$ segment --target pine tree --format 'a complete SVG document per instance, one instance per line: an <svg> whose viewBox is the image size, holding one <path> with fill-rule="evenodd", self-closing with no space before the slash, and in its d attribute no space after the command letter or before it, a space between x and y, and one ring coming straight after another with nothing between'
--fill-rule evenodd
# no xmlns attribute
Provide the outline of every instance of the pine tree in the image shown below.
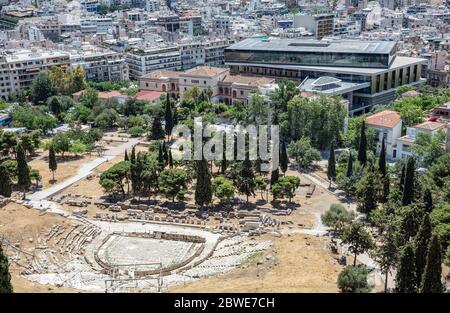
<svg viewBox="0 0 450 313"><path fill-rule="evenodd" d="M388 277L390 272L395 265L397 261L398 253L398 249L396 237L397 236L395 224L391 221L388 221L385 226L381 234L381 238L378 239L379 243L376 247L374 253L374 260L379 264L381 271L385 276L384 281L384 290L386 294L388 287Z"/></svg>
<svg viewBox="0 0 450 313"><path fill-rule="evenodd" d="M254 193L256 186L255 176L251 162L247 153L244 161L242 162L239 174L238 174L236 186L239 192L246 195L246 201L248 204L249 196L254 195Z"/></svg>
<svg viewBox="0 0 450 313"><path fill-rule="evenodd" d="M351 177L353 173L353 161L351 152L350 150L349 157L347 165L346 177Z"/></svg>
<svg viewBox="0 0 450 313"><path fill-rule="evenodd" d="M6 197L10 197L12 192L12 184L9 173L6 167L2 164L0 164L0 195Z"/></svg>
<svg viewBox="0 0 450 313"><path fill-rule="evenodd" d="M127 149L125 149L124 157L124 161L129 161L129 157L127 151Z"/></svg>
<svg viewBox="0 0 450 313"><path fill-rule="evenodd" d="M364 119L361 125L361 129L359 145L358 156L358 161L363 165L365 165L367 161L367 144L366 131L365 122Z"/></svg>
<svg viewBox="0 0 450 313"><path fill-rule="evenodd" d="M168 163L170 168L173 168L173 159L171 150L170 148L168 153L169 157L169 161Z"/></svg>
<svg viewBox="0 0 450 313"><path fill-rule="evenodd" d="M373 165L369 164L364 171L362 176L358 182L356 186L356 191L357 207L359 212L366 213L368 214L376 208L382 191L382 184L380 174L375 169Z"/></svg>
<svg viewBox="0 0 450 313"><path fill-rule="evenodd" d="M396 282L396 291L400 293L416 293L416 282L415 261L414 250L411 241L405 245L402 251L399 258L399 263L397 267Z"/></svg>
<svg viewBox="0 0 450 313"><path fill-rule="evenodd" d="M196 162L196 172L197 182L195 192L195 204L203 208L204 206L212 203L212 195L213 191L211 181L211 175L209 171L208 162L204 159L203 159Z"/></svg>
<svg viewBox="0 0 450 313"><path fill-rule="evenodd" d="M54 175L57 168L57 163L56 159L55 150L53 146L52 144L49 149L49 168L52 172L53 177L52 178L53 183L55 181L55 177Z"/></svg>
<svg viewBox="0 0 450 313"><path fill-rule="evenodd" d="M420 288L420 293L440 293L444 292L444 287L442 283L442 264L441 245L437 236L438 235L433 235L430 241L428 249L426 261L426 265L424 271Z"/></svg>
<svg viewBox="0 0 450 313"><path fill-rule="evenodd" d="M168 139L170 138L173 127L174 126L173 117L170 99L170 97L168 93L166 94L165 113L165 130Z"/></svg>
<svg viewBox="0 0 450 313"><path fill-rule="evenodd" d="M284 175L288 168L289 159L288 159L286 146L284 141L283 141L281 146L280 157L280 168Z"/></svg>
<svg viewBox="0 0 450 313"><path fill-rule="evenodd" d="M328 163L327 172L327 176L330 182L329 188L330 186L331 188L331 182L335 179L336 175L336 163L334 149L334 143L331 143L329 156Z"/></svg>
<svg viewBox="0 0 450 313"><path fill-rule="evenodd" d="M404 184L403 189L402 202L403 207L412 203L414 198L414 191L415 161L413 157L409 157L407 161Z"/></svg>
<svg viewBox="0 0 450 313"><path fill-rule="evenodd" d="M25 199L26 192L30 186L31 184L30 174L30 170L28 166L23 148L21 144L18 144L17 151L17 169L18 185L23 191L23 199Z"/></svg>
<svg viewBox="0 0 450 313"><path fill-rule="evenodd" d="M425 211L429 213L433 210L434 205L433 204L432 193L430 189L428 188L427 187L424 191L423 196L423 202Z"/></svg>
<svg viewBox="0 0 450 313"><path fill-rule="evenodd" d="M11 276L9 270L9 264L8 259L6 255L3 251L1 241L0 243L0 294L3 293L12 293L13 291L13 287L11 281Z"/></svg>
<svg viewBox="0 0 450 313"><path fill-rule="evenodd" d="M426 261L429 243L432 233L432 229L429 214L425 214L422 220L422 222L418 232L415 238L415 251L416 277L417 281L416 282L417 286L420 286L424 270L426 265Z"/></svg>

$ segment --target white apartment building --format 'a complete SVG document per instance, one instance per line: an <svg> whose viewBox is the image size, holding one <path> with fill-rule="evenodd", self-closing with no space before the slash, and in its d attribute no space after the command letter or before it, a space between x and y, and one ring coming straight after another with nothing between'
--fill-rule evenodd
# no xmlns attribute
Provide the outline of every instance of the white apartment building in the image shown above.
<svg viewBox="0 0 450 313"><path fill-rule="evenodd" d="M145 3L145 10L148 12L152 12L159 11L159 1L155 0L146 0Z"/></svg>
<svg viewBox="0 0 450 313"><path fill-rule="evenodd" d="M220 67L224 65L224 49L230 45L230 41L227 39L210 39L203 41L198 41L186 43L182 43L179 45L182 64L182 69L185 70L198 66L203 65L212 66L216 66Z"/></svg>
<svg viewBox="0 0 450 313"><path fill-rule="evenodd" d="M182 67L183 70L189 69L200 65L204 65L206 57L205 54L205 47L204 43L200 42L192 42L188 43L184 43L180 44L180 52Z"/></svg>
<svg viewBox="0 0 450 313"><path fill-rule="evenodd" d="M69 53L58 51L52 51L32 49L33 50L16 50L3 52L0 56L0 98L9 99L11 94L20 90L21 89L31 87L32 81L39 73L48 71L53 66L58 66L64 68L68 67L70 64L70 60Z"/></svg>
<svg viewBox="0 0 450 313"><path fill-rule="evenodd" d="M427 133L433 136L437 134L439 131L443 130L445 131L447 127L447 123L435 122L431 121L427 121L417 125L407 128L406 135L401 137L397 139L397 159L405 159L412 155L411 147L415 142L417 135L422 132Z"/></svg>
<svg viewBox="0 0 450 313"><path fill-rule="evenodd" d="M126 62L129 68L129 73L130 79L138 79L142 76L153 71L165 69L166 70L181 70L182 63L181 62L181 57L179 47L175 46L161 46L157 47L130 48L126 52Z"/></svg>
<svg viewBox="0 0 450 313"><path fill-rule="evenodd" d="M72 67L82 66L84 70L86 79L99 82L104 81L108 81L115 82L127 80L129 79L129 69L124 57L118 53L107 49L103 49L89 45L84 45L78 50L70 50L70 62Z"/></svg>
<svg viewBox="0 0 450 313"><path fill-rule="evenodd" d="M380 153L382 145L383 138L384 138L386 147L386 153L387 159L392 160L396 159L398 157L396 148L397 140L401 135L402 127L402 121L399 113L394 111L386 110L374 114L366 118L366 123L367 127L375 130L376 134L375 140L376 142L376 154Z"/></svg>
<svg viewBox="0 0 450 313"><path fill-rule="evenodd" d="M222 39L216 38L218 39L213 39L208 41L204 43L205 51L205 65L210 66L217 66L219 67L224 66L225 62L224 53L225 48L226 48L234 42L229 39Z"/></svg>

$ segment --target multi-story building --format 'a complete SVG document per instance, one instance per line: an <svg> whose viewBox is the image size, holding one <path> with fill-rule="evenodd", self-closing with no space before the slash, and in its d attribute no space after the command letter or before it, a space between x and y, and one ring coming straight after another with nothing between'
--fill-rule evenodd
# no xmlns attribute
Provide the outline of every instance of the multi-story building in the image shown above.
<svg viewBox="0 0 450 313"><path fill-rule="evenodd" d="M164 69L167 70L181 70L182 63L181 62L180 49L176 46L160 46L158 47L153 47L131 48L126 51L126 61L128 65L130 79L138 79L142 76L153 71Z"/></svg>
<svg viewBox="0 0 450 313"><path fill-rule="evenodd" d="M232 43L229 39L215 39L208 41L205 45L205 65L212 66L224 66L225 62L224 52L227 47Z"/></svg>
<svg viewBox="0 0 450 313"><path fill-rule="evenodd" d="M201 91L205 91L209 86L213 92L211 97L216 97L219 92L218 86L218 82L225 78L225 77L229 72L229 70L224 68L211 67L207 66L198 66L200 67L193 68L184 72L179 75L179 82L180 96L191 87L198 87Z"/></svg>
<svg viewBox="0 0 450 313"><path fill-rule="evenodd" d="M82 66L84 70L86 79L92 80L97 82L104 81L108 81L115 82L127 80L129 79L129 73L128 66L123 57L118 53L110 50L97 48L93 46L83 46L79 51L71 51L70 56L71 67Z"/></svg>
<svg viewBox="0 0 450 313"><path fill-rule="evenodd" d="M314 34L316 39L320 39L324 37L333 35L334 21L334 14L327 10L321 11L316 10L309 12L296 14L294 17L294 28L298 28L303 27L308 31Z"/></svg>
<svg viewBox="0 0 450 313"><path fill-rule="evenodd" d="M225 64L229 66L232 74L240 74L270 77L279 79L284 78L298 81L303 86L310 85L313 92L333 94L340 94L349 101L349 111L351 115L364 113L369 111L373 105L382 104L387 104L395 98L395 89L400 86L417 84L425 81L421 76L421 65L425 63L426 59L396 56L397 43L385 41L368 41L336 40L324 41L289 39L259 38L250 38L225 48ZM313 82L322 77L331 77L335 79L322 79L321 85Z"/></svg>
<svg viewBox="0 0 450 313"><path fill-rule="evenodd" d="M145 3L145 10L148 12L154 12L159 10L159 1L155 0L146 0Z"/></svg>
<svg viewBox="0 0 450 313"><path fill-rule="evenodd" d="M386 155L389 160L393 160L397 157L397 153L396 149L397 139L401 136L402 130L402 121L399 113L394 111L386 110L374 114L366 118L365 120L368 127L375 130L376 153L379 154L381 150L383 140L384 138L386 150Z"/></svg>
<svg viewBox="0 0 450 313"><path fill-rule="evenodd" d="M67 68L70 64L69 53L58 51L51 51L32 49L34 50L25 50L9 51L3 52L0 56L0 97L8 100L11 94L25 88L31 87L32 81L39 73L48 71L51 67L56 66Z"/></svg>
<svg viewBox="0 0 450 313"><path fill-rule="evenodd" d="M80 2L81 9L87 12L92 13L97 13L99 8L100 3L99 2L98 0L84 0Z"/></svg>
<svg viewBox="0 0 450 313"><path fill-rule="evenodd" d="M251 92L257 89L262 89L272 87L274 83L274 79L261 77L257 77L237 75L230 75L229 69L201 66L184 72L167 71L163 70L152 72L141 77L139 81L139 86L140 90L149 91L164 92L168 93L172 98L177 98L190 88L197 87L204 91L209 87L213 91L212 100L225 103L230 104L234 101L239 100L246 104L251 96Z"/></svg>
<svg viewBox="0 0 450 313"><path fill-rule="evenodd" d="M448 128L446 123L427 121L417 125L407 128L406 135L398 138L397 141L397 159L405 159L413 154L411 147L415 142L418 134L422 132L427 133L434 136L440 131L444 131Z"/></svg>
<svg viewBox="0 0 450 313"><path fill-rule="evenodd" d="M205 64L205 48L204 43L200 42L193 42L187 43L180 44L180 51L182 66L183 70L189 69L197 66Z"/></svg>

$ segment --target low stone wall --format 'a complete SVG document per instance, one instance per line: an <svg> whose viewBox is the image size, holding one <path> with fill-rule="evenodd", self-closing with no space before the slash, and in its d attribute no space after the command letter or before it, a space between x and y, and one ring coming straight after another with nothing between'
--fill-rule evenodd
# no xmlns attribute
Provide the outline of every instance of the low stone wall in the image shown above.
<svg viewBox="0 0 450 313"><path fill-rule="evenodd" d="M176 270L188 264L197 257L203 252L206 240L202 237L193 235L187 235L168 233L164 232L142 233L132 232L124 234L120 232L114 232L107 235L102 241L98 249L94 253L94 258L97 263L106 271L103 272L112 272L112 267L108 264L102 261L98 255L98 252L105 243L114 235L118 235L123 236L144 238L159 239L170 240L183 241L195 243L200 243L201 245L194 254L185 260L181 262L167 267L150 270L134 271L135 277L143 277L158 274L166 275L170 275L172 271Z"/></svg>

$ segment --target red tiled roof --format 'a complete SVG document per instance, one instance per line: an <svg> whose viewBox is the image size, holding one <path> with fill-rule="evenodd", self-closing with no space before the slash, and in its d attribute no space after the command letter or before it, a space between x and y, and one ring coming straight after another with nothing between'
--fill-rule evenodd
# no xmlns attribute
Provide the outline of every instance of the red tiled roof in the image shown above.
<svg viewBox="0 0 450 313"><path fill-rule="evenodd" d="M151 102L156 100L159 99L162 94L162 92L154 91L139 91L135 96L136 99L139 100L145 101L149 101Z"/></svg>
<svg viewBox="0 0 450 313"><path fill-rule="evenodd" d="M397 112L388 110L384 110L384 111L379 112L372 115L366 118L366 122L368 125L388 128L392 128L396 126L401 120L400 114Z"/></svg>

